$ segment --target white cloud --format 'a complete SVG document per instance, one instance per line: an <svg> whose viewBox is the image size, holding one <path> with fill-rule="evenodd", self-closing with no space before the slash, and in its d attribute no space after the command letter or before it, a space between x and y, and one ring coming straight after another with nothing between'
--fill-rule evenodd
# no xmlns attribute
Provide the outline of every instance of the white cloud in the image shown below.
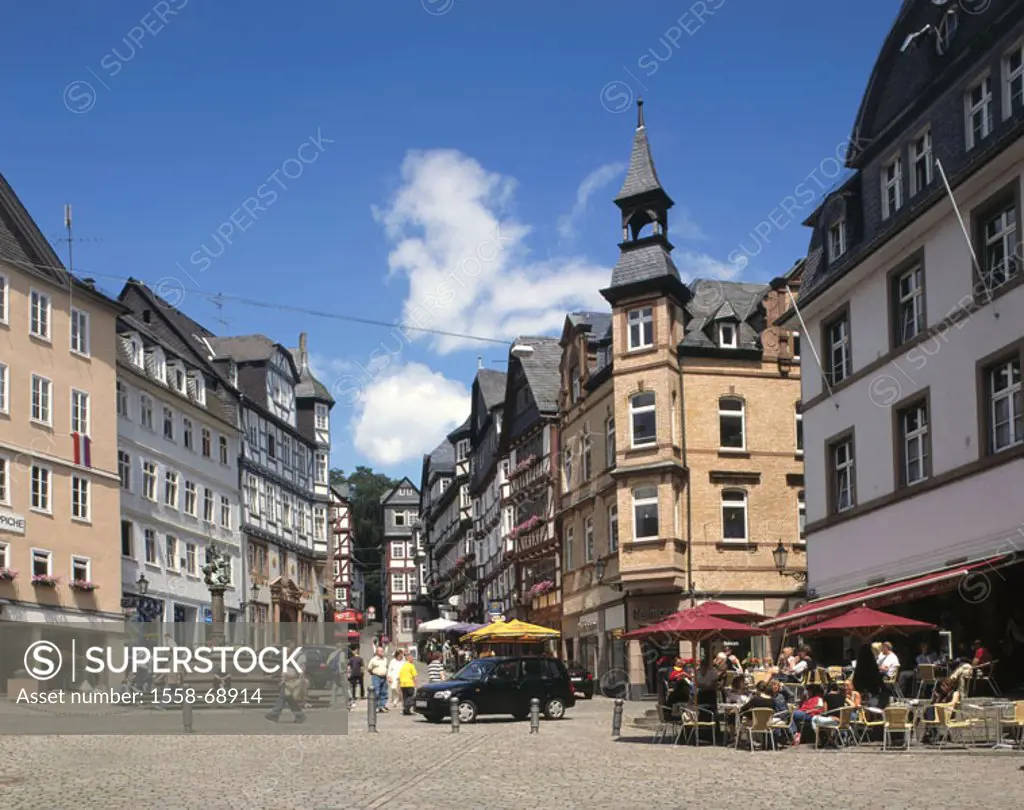
<svg viewBox="0 0 1024 810"><path fill-rule="evenodd" d="M352 426L355 448L373 462L382 465L392 465L416 459L439 443L445 435L464 421L470 410L470 393L462 383L452 380L420 363L409 363L379 376L363 387L355 404Z"/></svg>
<svg viewBox="0 0 1024 810"><path fill-rule="evenodd" d="M602 165L588 174L577 188L576 200L570 212L559 219L558 226L558 231L561 238L567 240L575 236L578 223L585 213L590 198L598 191L604 188L626 169L625 164L619 163Z"/></svg>
<svg viewBox="0 0 1024 810"><path fill-rule="evenodd" d="M309 357L310 370L315 377L330 388L331 381L339 376L350 373L355 369L355 364L351 361L343 358L331 357L315 353L311 353Z"/></svg>

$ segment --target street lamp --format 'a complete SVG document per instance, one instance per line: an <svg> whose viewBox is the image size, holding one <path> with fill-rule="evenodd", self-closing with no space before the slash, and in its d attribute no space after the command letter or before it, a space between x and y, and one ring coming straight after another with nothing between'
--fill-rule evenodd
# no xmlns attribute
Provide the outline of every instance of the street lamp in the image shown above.
<svg viewBox="0 0 1024 810"><path fill-rule="evenodd" d="M604 559L598 559L595 564L595 577L598 582L602 582L604 577L606 566Z"/></svg>
<svg viewBox="0 0 1024 810"><path fill-rule="evenodd" d="M780 575L792 578L799 582L806 582L807 576L806 571L786 571L786 567L788 560L788 552L780 539L778 544L772 552L773 561L776 569Z"/></svg>
<svg viewBox="0 0 1024 810"><path fill-rule="evenodd" d="M145 596L148 591L149 581L145 578L144 573L141 573L135 585L136 589L136 593L140 596Z"/></svg>

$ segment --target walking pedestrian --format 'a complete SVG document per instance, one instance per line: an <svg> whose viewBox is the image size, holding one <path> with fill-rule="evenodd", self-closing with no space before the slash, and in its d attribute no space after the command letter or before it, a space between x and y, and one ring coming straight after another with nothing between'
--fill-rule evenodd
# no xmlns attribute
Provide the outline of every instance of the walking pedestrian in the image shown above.
<svg viewBox="0 0 1024 810"><path fill-rule="evenodd" d="M364 676L363 672L364 662L357 649L353 648L349 656L349 668L348 673L350 698L353 704L355 703L357 689L358 691L360 700L365 698L364 687Z"/></svg>
<svg viewBox="0 0 1024 810"><path fill-rule="evenodd" d="M345 659L345 646L344 642L339 641L329 656L326 663L330 674L330 683L331 689L330 708L336 708L338 696L345 686L346 676L342 669L347 670ZM351 693L347 702L350 709L352 704Z"/></svg>
<svg viewBox="0 0 1024 810"><path fill-rule="evenodd" d="M289 667L282 672L279 686L277 700L274 707L265 717L272 722L277 723L286 705L292 713L296 724L304 723L306 718L302 708L305 697L305 667L306 663L304 654L300 653L296 659L298 666L295 668Z"/></svg>
<svg viewBox="0 0 1024 810"><path fill-rule="evenodd" d="M377 646L374 656L368 661L367 668L371 675L371 685L375 695L377 712L387 712L388 686L387 682L388 670L388 664L383 646Z"/></svg>
<svg viewBox="0 0 1024 810"><path fill-rule="evenodd" d="M405 656L403 651L399 649L395 653L388 667L387 677L389 688L389 707L397 707L401 704L402 696L401 689L399 683L399 674L405 662Z"/></svg>
<svg viewBox="0 0 1024 810"><path fill-rule="evenodd" d="M444 680L444 671L442 661L442 657L440 653L435 652L432 656L428 669L428 676L430 684Z"/></svg>
<svg viewBox="0 0 1024 810"><path fill-rule="evenodd" d="M398 675L398 681L402 696L402 701L403 715L411 715L416 686L417 671L415 665L410 657L404 657L404 661Z"/></svg>

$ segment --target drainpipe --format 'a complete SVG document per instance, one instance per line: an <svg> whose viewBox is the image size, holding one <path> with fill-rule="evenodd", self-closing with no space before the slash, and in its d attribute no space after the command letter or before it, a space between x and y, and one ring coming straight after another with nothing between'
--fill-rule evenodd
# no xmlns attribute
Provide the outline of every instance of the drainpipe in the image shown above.
<svg viewBox="0 0 1024 810"><path fill-rule="evenodd" d="M681 416L680 420L681 432L682 461L686 471L686 509L687 513L686 526L687 588L691 607L695 607L695 589L692 570L693 561L692 548L692 501L691 497L692 481L687 458L686 417L685 398L683 394L683 382L682 363L680 363L680 402Z"/></svg>

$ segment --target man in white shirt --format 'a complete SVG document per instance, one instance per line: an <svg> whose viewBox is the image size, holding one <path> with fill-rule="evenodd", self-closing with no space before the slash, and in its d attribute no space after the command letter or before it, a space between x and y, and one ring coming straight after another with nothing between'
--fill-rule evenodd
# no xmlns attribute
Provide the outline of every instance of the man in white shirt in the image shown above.
<svg viewBox="0 0 1024 810"><path fill-rule="evenodd" d="M372 689L375 694L376 708L377 712L387 712L388 683L387 685L388 663L383 646L378 646L373 657L367 662L367 669L371 676Z"/></svg>
<svg viewBox="0 0 1024 810"><path fill-rule="evenodd" d="M879 669L885 678L891 679L895 678L898 672L900 665L899 659L892 650L892 645L888 642L883 642L881 656L879 663Z"/></svg>

